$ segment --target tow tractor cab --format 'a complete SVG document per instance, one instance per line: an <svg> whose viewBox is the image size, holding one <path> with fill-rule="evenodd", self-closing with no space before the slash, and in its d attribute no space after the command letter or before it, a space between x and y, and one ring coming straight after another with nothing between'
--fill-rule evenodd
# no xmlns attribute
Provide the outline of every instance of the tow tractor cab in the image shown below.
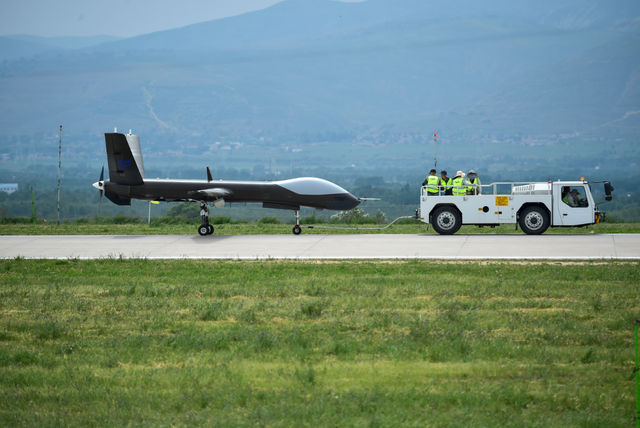
<svg viewBox="0 0 640 428"><path fill-rule="evenodd" d="M502 224L519 224L521 229L527 234L534 235L544 233L548 227L580 227L605 221L605 213L598 210L599 204L611 201L613 188L609 181L595 182L582 179L578 181L565 181L534 183L495 183L479 186L466 186L467 190L474 188L477 194L456 196L445 196L442 187L439 195L428 191L425 185L421 190L420 217L423 222L430 223L439 234L455 234L462 225L488 226L493 227ZM605 201L595 203L591 190L591 184L600 183L604 185Z"/></svg>

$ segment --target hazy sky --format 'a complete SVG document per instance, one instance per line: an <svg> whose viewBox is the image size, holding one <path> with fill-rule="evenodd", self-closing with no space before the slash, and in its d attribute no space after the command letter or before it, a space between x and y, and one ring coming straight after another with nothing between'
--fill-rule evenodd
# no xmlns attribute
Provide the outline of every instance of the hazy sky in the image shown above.
<svg viewBox="0 0 640 428"><path fill-rule="evenodd" d="M236 15L268 7L283 0L117 0L107 1L85 0L0 0L0 36L8 35L25 34L48 37L108 35L122 37L129 37L169 29L182 27L187 25ZM345 1L363 1L361 0L341 0Z"/></svg>

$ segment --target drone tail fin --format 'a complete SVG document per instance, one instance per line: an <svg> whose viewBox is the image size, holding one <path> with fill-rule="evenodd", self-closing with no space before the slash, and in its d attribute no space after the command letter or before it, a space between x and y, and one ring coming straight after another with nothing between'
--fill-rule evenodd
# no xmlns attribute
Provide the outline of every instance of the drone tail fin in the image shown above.
<svg viewBox="0 0 640 428"><path fill-rule="evenodd" d="M139 140L137 136L131 134L127 135L114 132L115 133L105 133L106 150L108 159L109 175L109 180L113 183L134 186L144 184L144 166L143 166Z"/></svg>

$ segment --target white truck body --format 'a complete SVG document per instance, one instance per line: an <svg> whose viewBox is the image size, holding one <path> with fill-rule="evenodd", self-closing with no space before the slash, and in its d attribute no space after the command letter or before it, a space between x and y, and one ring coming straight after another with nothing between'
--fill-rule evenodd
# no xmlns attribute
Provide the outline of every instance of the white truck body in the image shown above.
<svg viewBox="0 0 640 428"><path fill-rule="evenodd" d="M494 183L481 186L481 195L447 196L429 193L424 186L421 191L420 210L420 218L423 222L431 223L437 232L443 234L453 234L463 225L492 226L518 223L526 234L541 234L549 227L585 226L597 223L604 219L604 213L600 213L591 193L589 183L585 181L559 181L555 182L531 183ZM580 202L578 206L572 207L563 200L563 189L577 190ZM611 200L610 190L607 200Z"/></svg>

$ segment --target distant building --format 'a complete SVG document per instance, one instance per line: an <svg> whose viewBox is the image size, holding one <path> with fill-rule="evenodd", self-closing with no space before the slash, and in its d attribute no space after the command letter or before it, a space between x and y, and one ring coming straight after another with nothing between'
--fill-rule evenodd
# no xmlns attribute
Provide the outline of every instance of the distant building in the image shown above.
<svg viewBox="0 0 640 428"><path fill-rule="evenodd" d="M18 184L16 183L0 183L0 191L6 192L6 193L10 194L18 190Z"/></svg>

